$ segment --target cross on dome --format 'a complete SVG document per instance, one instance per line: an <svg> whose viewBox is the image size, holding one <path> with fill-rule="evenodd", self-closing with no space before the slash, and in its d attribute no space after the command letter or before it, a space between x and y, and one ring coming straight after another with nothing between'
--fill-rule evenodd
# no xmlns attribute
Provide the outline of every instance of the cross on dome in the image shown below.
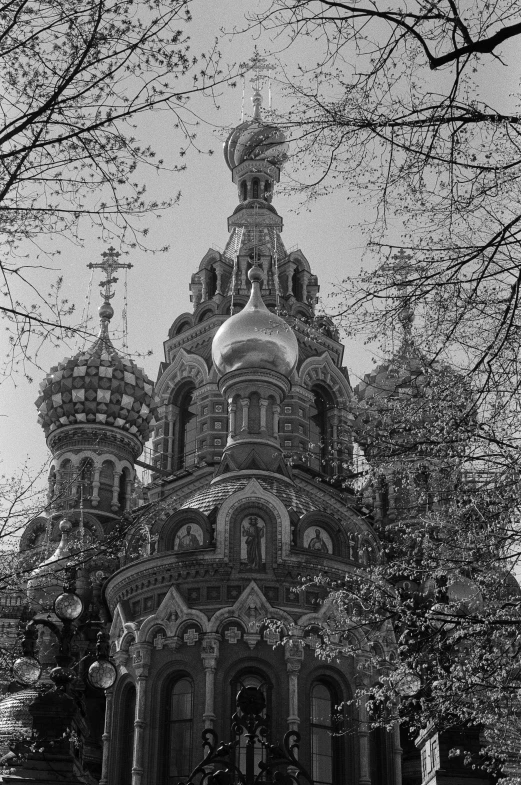
<svg viewBox="0 0 521 785"><path fill-rule="evenodd" d="M112 246L101 254L103 261L100 263L89 263L87 268L92 269L98 268L103 270L106 276L105 280L99 282L99 286L104 288L104 293L102 290L101 295L106 303L115 296L115 292L112 292L112 285L118 282L118 278L114 277L114 273L119 269L129 269L134 266L130 263L119 262L119 258L122 254L116 251Z"/></svg>

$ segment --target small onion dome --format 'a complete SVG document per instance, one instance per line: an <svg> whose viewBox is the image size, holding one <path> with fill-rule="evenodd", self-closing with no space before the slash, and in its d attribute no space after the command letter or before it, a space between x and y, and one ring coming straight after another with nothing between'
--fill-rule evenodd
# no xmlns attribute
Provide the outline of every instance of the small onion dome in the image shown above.
<svg viewBox="0 0 521 785"><path fill-rule="evenodd" d="M292 329L281 317L269 311L262 299L260 288L263 275L259 267L253 266L247 275L252 284L250 299L242 311L232 316L221 325L213 340L212 347L213 362L220 375L241 369L268 369L289 377L296 366L298 358L298 344Z"/></svg>
<svg viewBox="0 0 521 785"><path fill-rule="evenodd" d="M224 156L226 163L231 170L245 161L252 160L263 160L280 167L287 158L288 145L283 131L275 126L264 123L261 118L260 109L262 100L260 95L257 91L253 98L255 109L253 118L240 124L232 130L224 144Z"/></svg>
<svg viewBox="0 0 521 785"><path fill-rule="evenodd" d="M0 700L0 754L9 752L8 746L9 742L14 737L22 736L27 737L31 736L33 725L33 718L29 710L30 706L38 699L40 692L32 686L8 695Z"/></svg>
<svg viewBox="0 0 521 785"><path fill-rule="evenodd" d="M109 425L131 433L143 442L147 441L155 421L154 416L157 405L154 398L153 385L142 369L138 368L133 361L118 354L108 335L108 322L114 313L110 303L106 302L100 306L101 329L99 336L90 348L64 360L51 370L40 385L40 395L35 402L39 413L38 419L47 436L57 429L65 426L83 423Z"/></svg>

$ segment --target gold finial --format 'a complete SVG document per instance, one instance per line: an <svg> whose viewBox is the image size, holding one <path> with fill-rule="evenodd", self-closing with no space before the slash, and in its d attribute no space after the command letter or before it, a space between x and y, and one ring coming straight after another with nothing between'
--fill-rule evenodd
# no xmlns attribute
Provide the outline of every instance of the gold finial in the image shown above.
<svg viewBox="0 0 521 785"><path fill-rule="evenodd" d="M118 278L114 277L114 272L119 269L129 269L133 267L133 264L119 262L120 252L118 252L112 246L101 254L103 261L100 263L88 263L88 269L99 268L105 272L105 280L100 281L99 286L103 288L101 295L104 301L99 309L99 313L102 325L106 325L115 313L109 301L116 295L112 290L112 285L118 282Z"/></svg>
<svg viewBox="0 0 521 785"><path fill-rule="evenodd" d="M254 108L253 120L261 120L261 108L263 100L261 92L264 82L269 76L269 71L275 70L275 66L269 63L266 57L260 55L256 46L251 60L241 64L241 68L244 68L246 72L252 71L253 75L250 81L253 87L254 93L252 97L252 101Z"/></svg>

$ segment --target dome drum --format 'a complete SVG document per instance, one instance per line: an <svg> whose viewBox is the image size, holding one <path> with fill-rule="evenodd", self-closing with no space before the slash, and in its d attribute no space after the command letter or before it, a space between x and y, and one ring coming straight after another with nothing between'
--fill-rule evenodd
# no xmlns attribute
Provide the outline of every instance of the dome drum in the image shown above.
<svg viewBox="0 0 521 785"><path fill-rule="evenodd" d="M276 183L280 182L280 171L279 167L267 161L266 160L255 160L248 160L241 163L232 170L232 182L237 185L242 178L249 174L254 175L263 174Z"/></svg>
<svg viewBox="0 0 521 785"><path fill-rule="evenodd" d="M99 454L110 453L123 459L132 462L142 453L142 443L138 437L129 433L126 433L115 427L98 425L87 426L83 423L81 426L75 425L66 426L50 433L47 439L48 446L53 454L55 460L59 460L62 453L71 451L78 452L91 448L94 443Z"/></svg>

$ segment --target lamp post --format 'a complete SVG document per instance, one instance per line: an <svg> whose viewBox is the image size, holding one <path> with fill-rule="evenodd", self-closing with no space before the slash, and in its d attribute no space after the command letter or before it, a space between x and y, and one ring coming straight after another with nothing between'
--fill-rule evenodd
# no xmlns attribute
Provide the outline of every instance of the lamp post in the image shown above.
<svg viewBox="0 0 521 785"><path fill-rule="evenodd" d="M69 568L63 591L54 601L54 612L61 625L47 618L35 618L27 623L21 642L22 656L13 663L12 672L15 680L27 687L36 684L40 678L42 669L37 657L38 626L46 627L54 634L58 642L58 652L55 656L56 666L50 671L50 677L58 690L67 691L71 681L76 677L73 668L75 659L72 653L73 639L84 630L90 627L99 627L100 623L99 619L91 619L81 624L74 623L83 615L83 602L75 591L76 568ZM92 686L102 689L108 689L115 683L117 676L116 666L109 659L109 642L107 634L100 629L97 634L96 651L96 659L88 668L87 679Z"/></svg>
<svg viewBox="0 0 521 785"><path fill-rule="evenodd" d="M217 734L213 729L207 728L202 732L203 746L206 752L203 759L192 771L185 785L233 785L237 782L241 785L254 785L266 781L266 775L271 774L270 781L279 785L301 785L305 780L309 785L313 785L312 778L296 758L301 734L292 730L285 734L282 745L271 744L266 740L268 719L264 713L266 703L263 691L255 686L242 687L237 695L236 702L237 711L233 714L231 730L236 739L227 743L219 743ZM245 752L245 772L233 760L233 753L238 749L242 733L246 737ZM266 760L258 762L256 772L255 761L255 749L261 747L265 752Z"/></svg>

